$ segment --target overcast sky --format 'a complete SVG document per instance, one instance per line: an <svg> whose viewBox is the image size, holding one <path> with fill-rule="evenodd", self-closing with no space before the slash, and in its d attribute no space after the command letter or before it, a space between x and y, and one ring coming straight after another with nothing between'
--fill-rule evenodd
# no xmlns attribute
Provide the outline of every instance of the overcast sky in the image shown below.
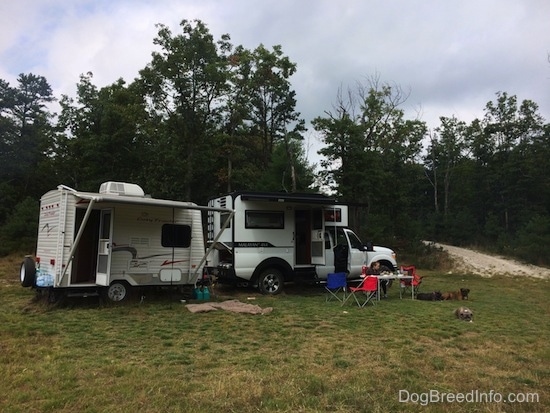
<svg viewBox="0 0 550 413"><path fill-rule="evenodd" d="M158 22L170 27L175 35L181 33L179 25L182 19L201 19L217 41L223 33L229 34L233 44L253 49L262 44L269 49L280 44L284 54L297 64L297 73L290 79L298 100L297 109L307 122L331 109L339 88L354 88L357 83L377 75L381 81L395 83L411 94L403 108L407 118L421 117L431 129L439 126L439 116L455 116L467 122L482 117L485 105L499 91L536 102L545 121L550 123L550 0L210 0L0 0L0 78L15 86L17 77L21 73L45 76L57 97L66 94L74 97L80 74L92 72L94 84L99 87L110 85L120 77L130 83L150 61Z"/></svg>

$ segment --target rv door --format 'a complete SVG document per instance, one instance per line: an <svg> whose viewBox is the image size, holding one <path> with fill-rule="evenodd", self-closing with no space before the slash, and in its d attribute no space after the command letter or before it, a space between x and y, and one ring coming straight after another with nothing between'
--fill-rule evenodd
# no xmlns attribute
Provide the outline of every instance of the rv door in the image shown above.
<svg viewBox="0 0 550 413"><path fill-rule="evenodd" d="M101 210L99 230L99 239L97 263L96 282L97 285L107 286L109 285L112 243L112 209Z"/></svg>
<svg viewBox="0 0 550 413"><path fill-rule="evenodd" d="M325 265L325 255L324 232L325 234L324 222L323 209L314 209L312 212L312 222L311 245L311 263L318 265Z"/></svg>

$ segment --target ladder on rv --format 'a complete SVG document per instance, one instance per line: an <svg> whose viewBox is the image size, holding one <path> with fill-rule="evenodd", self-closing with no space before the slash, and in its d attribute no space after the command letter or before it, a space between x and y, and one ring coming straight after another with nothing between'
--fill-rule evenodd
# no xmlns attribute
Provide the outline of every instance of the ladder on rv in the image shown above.
<svg viewBox="0 0 550 413"><path fill-rule="evenodd" d="M66 224L66 218L68 202L68 193L66 190L60 189L60 194L59 213L58 222L57 241L55 261L55 277L54 286L58 286L61 284L64 259L65 238Z"/></svg>

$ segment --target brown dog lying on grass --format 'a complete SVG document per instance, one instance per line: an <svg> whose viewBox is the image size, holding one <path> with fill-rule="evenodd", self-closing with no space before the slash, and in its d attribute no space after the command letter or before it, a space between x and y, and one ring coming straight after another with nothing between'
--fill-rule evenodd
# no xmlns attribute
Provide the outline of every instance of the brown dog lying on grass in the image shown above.
<svg viewBox="0 0 550 413"><path fill-rule="evenodd" d="M466 288L462 288L458 291L446 292L441 295L441 299L444 300L468 300L468 295L470 291L470 290Z"/></svg>
<svg viewBox="0 0 550 413"><path fill-rule="evenodd" d="M455 316L459 319L464 321L468 321L472 322L473 320L473 313L469 308L465 307L458 307L454 312Z"/></svg>
<svg viewBox="0 0 550 413"><path fill-rule="evenodd" d="M432 291L434 292L426 293L417 293L416 298L418 300L434 301L438 301L442 300L442 293L439 291Z"/></svg>

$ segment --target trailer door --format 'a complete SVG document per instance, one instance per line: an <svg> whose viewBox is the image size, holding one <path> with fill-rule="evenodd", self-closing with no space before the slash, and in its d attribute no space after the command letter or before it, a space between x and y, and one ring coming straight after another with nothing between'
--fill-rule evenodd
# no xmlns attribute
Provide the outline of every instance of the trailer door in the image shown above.
<svg viewBox="0 0 550 413"><path fill-rule="evenodd" d="M96 282L97 285L108 286L109 284L111 259L112 229L112 209L103 209L101 212L99 230L99 239L97 263Z"/></svg>
<svg viewBox="0 0 550 413"><path fill-rule="evenodd" d="M325 265L325 256L324 233L325 232L323 210L321 209L312 209L312 222L311 245L311 263L318 265Z"/></svg>

